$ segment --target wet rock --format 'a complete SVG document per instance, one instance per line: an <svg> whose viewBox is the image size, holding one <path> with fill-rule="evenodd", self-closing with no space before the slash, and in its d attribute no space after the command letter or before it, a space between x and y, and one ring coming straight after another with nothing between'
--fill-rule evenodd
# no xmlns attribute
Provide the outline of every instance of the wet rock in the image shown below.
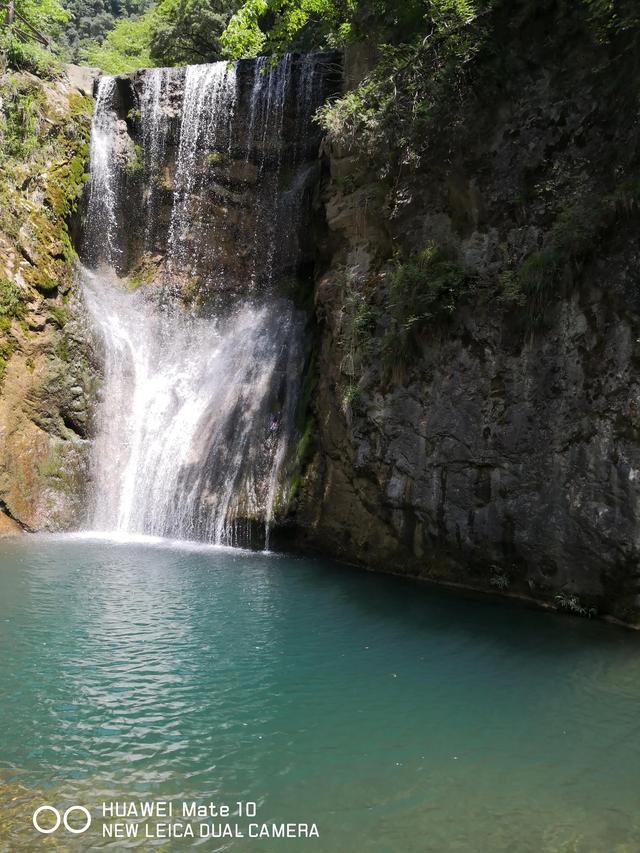
<svg viewBox="0 0 640 853"><path fill-rule="evenodd" d="M20 525L11 518L4 512L0 509L0 539L2 538L11 537L23 534L24 532Z"/></svg>

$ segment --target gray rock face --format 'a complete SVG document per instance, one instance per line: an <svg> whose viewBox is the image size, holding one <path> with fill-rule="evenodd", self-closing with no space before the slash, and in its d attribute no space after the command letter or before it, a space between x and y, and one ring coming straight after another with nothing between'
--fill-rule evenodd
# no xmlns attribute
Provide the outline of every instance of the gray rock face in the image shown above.
<svg viewBox="0 0 640 853"><path fill-rule="evenodd" d="M632 118L611 115L603 78L584 80L579 42L574 56L550 58L543 74L538 56L504 94L499 110L476 102L462 111L459 135L443 158L439 139L428 140L419 166L404 170L392 186L340 140L326 144L331 176L325 192L327 222L332 234L329 264L317 285L316 304L322 330L319 349L318 450L306 473L292 527L297 541L375 569L537 599L575 612L611 614L631 623L637 621L640 607L640 382L640 318L637 286L640 250L635 212L598 213L600 200L625 196L603 159L627 176L639 173L636 150L628 147L638 130ZM394 273L393 253L412 257L426 246L438 246L474 282L470 292L460 298L452 318L421 322L402 364L382 365L381 345L392 321L388 293ZM502 288L535 254L557 245L568 220L575 241L583 226L592 237L567 263L542 308L524 300L507 306ZM375 318L359 363L345 345L345 320L355 295Z"/></svg>
<svg viewBox="0 0 640 853"><path fill-rule="evenodd" d="M529 339L517 354L504 350L501 323L490 317L466 312L445 336L424 343L419 368L405 385L365 396L349 426L340 410L323 419L322 510L316 518L305 516L310 528L338 554L388 570L482 586L502 577L511 591L543 596L563 592L600 605L614 596L616 612L637 606L640 491L639 486L637 340L631 327L593 291L562 304L554 331ZM320 413L330 408L331 388L324 387Z"/></svg>
<svg viewBox="0 0 640 853"><path fill-rule="evenodd" d="M65 67L66 76L69 82L70 86L77 90L81 94L86 97L91 97L92 95L96 80L101 73L100 69L72 64L67 64Z"/></svg>

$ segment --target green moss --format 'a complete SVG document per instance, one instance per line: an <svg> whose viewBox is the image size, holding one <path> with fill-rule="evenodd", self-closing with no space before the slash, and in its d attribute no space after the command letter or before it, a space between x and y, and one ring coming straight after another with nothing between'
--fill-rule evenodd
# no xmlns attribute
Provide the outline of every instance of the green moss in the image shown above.
<svg viewBox="0 0 640 853"><path fill-rule="evenodd" d="M144 168L144 162L142 149L140 145L136 143L133 149L133 155L128 159L124 170L130 175L135 175L141 173Z"/></svg>
<svg viewBox="0 0 640 853"><path fill-rule="evenodd" d="M26 308L24 292L11 280L4 278L0 278L0 382L4 376L7 365L15 349L16 343L15 338L9 333L14 320L21 321L25 314Z"/></svg>
<svg viewBox="0 0 640 853"><path fill-rule="evenodd" d="M144 285L148 285L152 283L157 272L157 267L150 259L148 255L143 258L141 262L129 275L126 281L126 286L129 291L134 292Z"/></svg>
<svg viewBox="0 0 640 853"><path fill-rule="evenodd" d="M17 74L8 74L5 79L2 89L4 108L2 118L2 161L11 159L22 160L31 156L39 148L42 124L45 113L45 106L43 94L40 88Z"/></svg>
<svg viewBox="0 0 640 853"><path fill-rule="evenodd" d="M13 339L2 336L0 336L0 381L3 380L7 365L13 353L15 345Z"/></svg>
<svg viewBox="0 0 640 853"><path fill-rule="evenodd" d="M294 474L290 477L288 498L292 502L298 495L309 465L312 459L317 445L318 433L318 425L315 416L310 416L307 421L305 428L298 442L294 459L293 468Z"/></svg>
<svg viewBox="0 0 640 853"><path fill-rule="evenodd" d="M70 362L71 358L68 341L65 335L62 335L56 346L54 351L56 356L62 361L66 362Z"/></svg>
<svg viewBox="0 0 640 853"><path fill-rule="evenodd" d="M60 445L56 445L53 449L49 457L38 465L37 470L39 476L46 480L53 480L55 484L56 489L70 493L75 491L77 484L73 473L65 463L64 451Z"/></svg>
<svg viewBox="0 0 640 853"><path fill-rule="evenodd" d="M68 313L66 309L60 306L54 305L49 308L49 311L59 328L64 328L68 318Z"/></svg>

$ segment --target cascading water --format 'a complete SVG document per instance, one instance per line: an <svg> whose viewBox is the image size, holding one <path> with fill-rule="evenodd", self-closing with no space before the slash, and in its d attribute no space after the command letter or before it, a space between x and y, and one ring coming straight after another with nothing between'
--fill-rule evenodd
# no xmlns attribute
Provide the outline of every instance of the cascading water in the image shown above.
<svg viewBox="0 0 640 853"><path fill-rule="evenodd" d="M194 196L206 191L203 180L206 173L199 166L199 160L222 156L222 151L228 147L233 119L233 109L236 97L236 68L225 63L217 63L212 65L191 66L186 69L181 127L177 159L174 195L169 233L168 272L172 274L185 265L194 272L206 262L205 241L197 239L198 232L204 228L215 229L223 217L204 220L201 205L193 205Z"/></svg>
<svg viewBox="0 0 640 853"><path fill-rule="evenodd" d="M111 77L102 77L98 82L92 126L90 147L91 181L89 186L88 217L92 224L92 228L103 235L102 256L112 264L115 262L117 231L116 209L117 201L117 181L116 164L114 158L114 135L113 130L114 116L110 109L115 90L115 79Z"/></svg>
<svg viewBox="0 0 640 853"><path fill-rule="evenodd" d="M303 264L308 228L306 206L318 171L313 154L318 142L311 117L327 90L330 63L322 56L301 59L286 55L274 68L261 61L144 71L132 84L106 77L99 82L92 132L91 179L85 237L85 301L100 335L104 374L94 452L94 504L89 524L96 530L197 539L226 544L268 543L276 502L287 493L281 478L294 446L299 379L305 354L305 315L291 299L291 281Z"/></svg>

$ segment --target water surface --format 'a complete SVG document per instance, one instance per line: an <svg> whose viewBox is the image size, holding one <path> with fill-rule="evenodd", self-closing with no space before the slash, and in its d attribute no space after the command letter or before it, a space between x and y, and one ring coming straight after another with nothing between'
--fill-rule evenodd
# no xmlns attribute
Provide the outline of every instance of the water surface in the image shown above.
<svg viewBox="0 0 640 853"><path fill-rule="evenodd" d="M532 611L500 602L463 598L320 561L142 540L128 543L74 538L27 537L0 545L0 786L4 804L0 827L3 849L35 849L43 843L29 824L34 805L82 803L94 811L104 798L148 798L258 802L260 821L317 822L320 840L209 842L200 849L354 851L607 851L640 851L639 785L640 769L640 636L597 623ZM87 835L70 841L59 833L47 839L49 849L89 849L103 845L97 820ZM173 840L161 849L182 849L188 845Z"/></svg>

